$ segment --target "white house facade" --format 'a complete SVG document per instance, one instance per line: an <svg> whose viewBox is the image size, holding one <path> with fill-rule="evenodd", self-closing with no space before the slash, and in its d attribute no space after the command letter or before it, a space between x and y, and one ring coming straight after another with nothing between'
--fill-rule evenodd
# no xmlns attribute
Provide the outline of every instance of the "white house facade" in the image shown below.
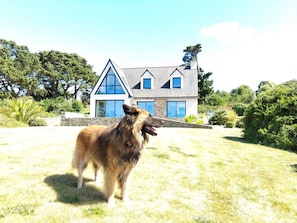
<svg viewBox="0 0 297 223"><path fill-rule="evenodd" d="M197 99L198 95L197 76L197 71L195 66L189 67L181 66L159 67L125 68L118 67L112 60L108 61L90 95L90 117L123 117L122 103L131 105L135 104L147 110L152 114L159 117L170 118L182 118L191 114L197 114Z"/></svg>

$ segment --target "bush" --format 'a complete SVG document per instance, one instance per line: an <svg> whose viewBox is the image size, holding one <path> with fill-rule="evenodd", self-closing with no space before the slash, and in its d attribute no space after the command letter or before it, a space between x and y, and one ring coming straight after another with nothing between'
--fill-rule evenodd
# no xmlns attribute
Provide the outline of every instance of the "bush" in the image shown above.
<svg viewBox="0 0 297 223"><path fill-rule="evenodd" d="M30 120L28 124L30 124L28 125L32 127L35 126L47 126L47 123L44 119L40 118L35 118L37 119Z"/></svg>
<svg viewBox="0 0 297 223"><path fill-rule="evenodd" d="M233 128L234 126L234 122L228 121L226 124L226 128Z"/></svg>
<svg viewBox="0 0 297 223"><path fill-rule="evenodd" d="M77 100L73 100L71 106L73 111L76 112L81 112L83 108L83 106L82 102Z"/></svg>
<svg viewBox="0 0 297 223"><path fill-rule="evenodd" d="M243 116L246 108L247 108L248 105L246 104L240 103L236 103L238 104L234 104L232 107L232 109L236 112L238 116Z"/></svg>
<svg viewBox="0 0 297 223"><path fill-rule="evenodd" d="M295 80L274 87L263 92L247 107L244 120L245 138L252 142L289 150L297 151L297 81Z"/></svg>
<svg viewBox="0 0 297 223"><path fill-rule="evenodd" d="M243 118L239 119L238 119L235 124L235 127L240 128L244 128L244 125Z"/></svg>
<svg viewBox="0 0 297 223"><path fill-rule="evenodd" d="M47 112L55 113L59 114L64 111L75 112L81 112L83 108L82 102L81 102L77 100L72 100L72 101L64 99L63 97L59 97L55 99L45 99L41 101L41 105L44 107Z"/></svg>
<svg viewBox="0 0 297 223"><path fill-rule="evenodd" d="M29 122L30 121L40 116L44 113L44 110L42 106L41 106L31 98L29 97L23 97L19 98L10 100L6 100L3 107L1 107L1 113L6 115L17 120L28 124Z"/></svg>
<svg viewBox="0 0 297 223"><path fill-rule="evenodd" d="M187 116L184 118L184 121L189 123L193 123L197 122L198 118L196 115L191 114Z"/></svg>
<svg viewBox="0 0 297 223"><path fill-rule="evenodd" d="M218 111L216 112L215 113L215 114L211 116L209 120L209 124L214 125L224 125L226 124L228 120L226 111Z"/></svg>

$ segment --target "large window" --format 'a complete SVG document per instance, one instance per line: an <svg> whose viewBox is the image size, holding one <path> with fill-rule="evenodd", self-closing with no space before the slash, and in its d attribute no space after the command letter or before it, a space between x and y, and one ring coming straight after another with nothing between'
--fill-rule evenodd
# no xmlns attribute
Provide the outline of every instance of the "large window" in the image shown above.
<svg viewBox="0 0 297 223"><path fill-rule="evenodd" d="M111 69L110 69L105 77L96 93L97 94L123 94L125 93L119 81L116 76Z"/></svg>
<svg viewBox="0 0 297 223"><path fill-rule="evenodd" d="M143 81L143 89L151 89L151 78L144 78Z"/></svg>
<svg viewBox="0 0 297 223"><path fill-rule="evenodd" d="M181 118L185 117L186 113L186 102L184 101L168 101L167 104L167 117L170 118Z"/></svg>
<svg viewBox="0 0 297 223"><path fill-rule="evenodd" d="M96 117L122 117L124 114L122 106L124 102L124 100L108 100L104 101L96 101Z"/></svg>
<svg viewBox="0 0 297 223"><path fill-rule="evenodd" d="M137 105L141 108L146 110L152 114L153 116L154 114L154 102L150 101L141 101L137 102Z"/></svg>
<svg viewBox="0 0 297 223"><path fill-rule="evenodd" d="M177 78L172 78L172 83L173 81L172 85L172 88L181 88L181 78L179 77Z"/></svg>

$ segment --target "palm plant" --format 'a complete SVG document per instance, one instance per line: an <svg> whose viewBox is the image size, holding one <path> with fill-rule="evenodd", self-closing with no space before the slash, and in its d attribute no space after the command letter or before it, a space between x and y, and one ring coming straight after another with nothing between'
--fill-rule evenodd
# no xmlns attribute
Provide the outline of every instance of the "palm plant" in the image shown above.
<svg viewBox="0 0 297 223"><path fill-rule="evenodd" d="M0 112L8 116L16 119L16 120L28 123L32 120L33 120L41 116L44 112L44 110L42 106L41 106L31 98L29 97L22 97L15 99L11 100L7 100L4 106L2 107Z"/></svg>

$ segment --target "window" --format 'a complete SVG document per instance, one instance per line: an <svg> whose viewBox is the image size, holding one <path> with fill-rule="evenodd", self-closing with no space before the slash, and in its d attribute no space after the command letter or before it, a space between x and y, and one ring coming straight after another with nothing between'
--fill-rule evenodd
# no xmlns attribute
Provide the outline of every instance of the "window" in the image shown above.
<svg viewBox="0 0 297 223"><path fill-rule="evenodd" d="M150 101L141 101L137 102L137 105L141 108L146 110L152 114L150 115L154 115L154 102Z"/></svg>
<svg viewBox="0 0 297 223"><path fill-rule="evenodd" d="M186 102L184 101L170 101L168 102L167 103L167 117L170 118L181 118L185 117L186 113Z"/></svg>
<svg viewBox="0 0 297 223"><path fill-rule="evenodd" d="M110 69L105 77L96 93L97 94L123 94L125 93L119 81L116 76L111 69Z"/></svg>
<svg viewBox="0 0 297 223"><path fill-rule="evenodd" d="M96 112L95 116L98 117L122 117L124 114L122 106L124 102L124 100L108 100L104 101L96 101Z"/></svg>
<svg viewBox="0 0 297 223"><path fill-rule="evenodd" d="M181 78L179 77L177 78L172 78L172 88L181 88Z"/></svg>
<svg viewBox="0 0 297 223"><path fill-rule="evenodd" d="M151 89L151 78L144 78L143 81L143 89Z"/></svg>

